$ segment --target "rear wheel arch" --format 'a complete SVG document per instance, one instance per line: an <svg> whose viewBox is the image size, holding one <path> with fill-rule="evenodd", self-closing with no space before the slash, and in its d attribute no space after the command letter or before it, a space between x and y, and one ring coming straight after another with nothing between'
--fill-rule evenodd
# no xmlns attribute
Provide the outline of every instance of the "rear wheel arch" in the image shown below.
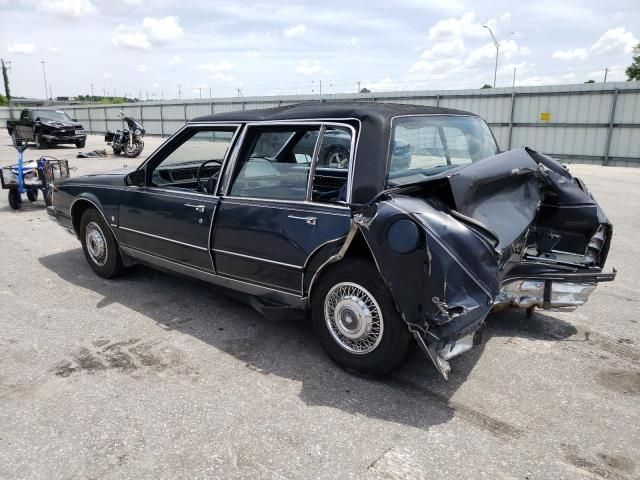
<svg viewBox="0 0 640 480"><path fill-rule="evenodd" d="M350 242L344 255L339 258L334 258L337 254L330 257L321 264L315 272L306 271L305 275L311 274L311 278L307 290L308 298L312 297L314 289L318 286L321 278L339 264L346 260L359 259L369 261L377 270L378 268L371 250L366 242L362 233L358 229ZM311 264L313 259L308 262ZM344 241L349 241L348 238Z"/></svg>

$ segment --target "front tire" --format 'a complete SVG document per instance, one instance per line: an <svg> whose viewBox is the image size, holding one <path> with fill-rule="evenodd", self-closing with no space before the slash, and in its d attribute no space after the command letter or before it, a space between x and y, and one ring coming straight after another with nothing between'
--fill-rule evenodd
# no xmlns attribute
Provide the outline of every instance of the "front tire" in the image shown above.
<svg viewBox="0 0 640 480"><path fill-rule="evenodd" d="M127 144L124 149L125 155L129 158L134 158L140 155L143 149L144 145L143 141L137 140L133 140L131 145Z"/></svg>
<svg viewBox="0 0 640 480"><path fill-rule="evenodd" d="M21 195L19 191L15 189L11 189L8 193L8 198L9 204L12 209L17 210L21 208L22 204L22 199Z"/></svg>
<svg viewBox="0 0 640 480"><path fill-rule="evenodd" d="M80 141L76 142L75 143L76 147L79 148L84 148L86 144L86 138Z"/></svg>
<svg viewBox="0 0 640 480"><path fill-rule="evenodd" d="M360 259L346 259L335 265L321 277L312 297L312 320L322 346L331 358L343 368L365 376L373 377L384 376L400 366L407 357L410 349L411 336L406 325L397 311L391 296L377 270L371 262Z"/></svg>
<svg viewBox="0 0 640 480"><path fill-rule="evenodd" d="M35 144L38 149L44 149L48 147L48 145L46 141L42 139L41 135L37 133L36 135L35 133L34 140Z"/></svg>
<svg viewBox="0 0 640 480"><path fill-rule="evenodd" d="M121 258L116 239L100 213L95 208L90 208L83 213L80 224L80 237L84 254L87 261L93 270L100 276L104 278L113 278L118 276L124 272L124 266Z"/></svg>

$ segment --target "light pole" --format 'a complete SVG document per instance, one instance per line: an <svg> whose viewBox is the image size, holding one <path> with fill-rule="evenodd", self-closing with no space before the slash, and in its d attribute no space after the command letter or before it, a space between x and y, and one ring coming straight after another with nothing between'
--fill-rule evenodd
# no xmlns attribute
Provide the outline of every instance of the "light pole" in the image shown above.
<svg viewBox="0 0 640 480"><path fill-rule="evenodd" d="M45 92L45 105L48 104L48 96L49 94L47 84L45 68L45 61L41 61L43 73L44 82Z"/></svg>
<svg viewBox="0 0 640 480"><path fill-rule="evenodd" d="M490 27L486 25L483 25L483 28L486 28L489 32L493 42L496 49L496 55L495 62L494 75L493 88L497 87L496 86L496 82L498 63L499 52L499 48L500 44L499 43L495 37Z"/></svg>

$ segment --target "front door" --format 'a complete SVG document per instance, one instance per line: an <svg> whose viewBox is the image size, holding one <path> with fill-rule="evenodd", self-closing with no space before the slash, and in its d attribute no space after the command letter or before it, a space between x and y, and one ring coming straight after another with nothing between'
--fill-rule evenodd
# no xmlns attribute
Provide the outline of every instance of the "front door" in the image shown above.
<svg viewBox="0 0 640 480"><path fill-rule="evenodd" d="M321 165L326 165L338 146L350 157L352 133L349 128L322 127L318 125L248 127L245 141L229 181L228 194L221 199L215 219L213 241L216 270L220 274L297 294L302 294L302 281L306 263L315 250L326 243L347 236L351 223L350 209L343 202L347 184L348 160L335 169L330 186L318 184ZM310 171L314 181L309 181Z"/></svg>
<svg viewBox="0 0 640 480"><path fill-rule="evenodd" d="M122 232L123 244L132 249L201 270L213 271L210 243L211 227L219 197L214 194L218 176L237 129L235 126L215 127L191 127L186 128L145 164L147 180L144 187L129 186L120 205L118 229Z"/></svg>

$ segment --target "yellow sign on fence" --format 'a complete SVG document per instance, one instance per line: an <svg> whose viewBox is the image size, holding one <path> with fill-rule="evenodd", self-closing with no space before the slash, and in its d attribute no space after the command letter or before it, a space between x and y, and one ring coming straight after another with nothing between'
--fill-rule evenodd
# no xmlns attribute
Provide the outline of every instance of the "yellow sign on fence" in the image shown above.
<svg viewBox="0 0 640 480"><path fill-rule="evenodd" d="M539 116L539 120L542 122L550 122L552 118L551 113L549 112L540 112Z"/></svg>

